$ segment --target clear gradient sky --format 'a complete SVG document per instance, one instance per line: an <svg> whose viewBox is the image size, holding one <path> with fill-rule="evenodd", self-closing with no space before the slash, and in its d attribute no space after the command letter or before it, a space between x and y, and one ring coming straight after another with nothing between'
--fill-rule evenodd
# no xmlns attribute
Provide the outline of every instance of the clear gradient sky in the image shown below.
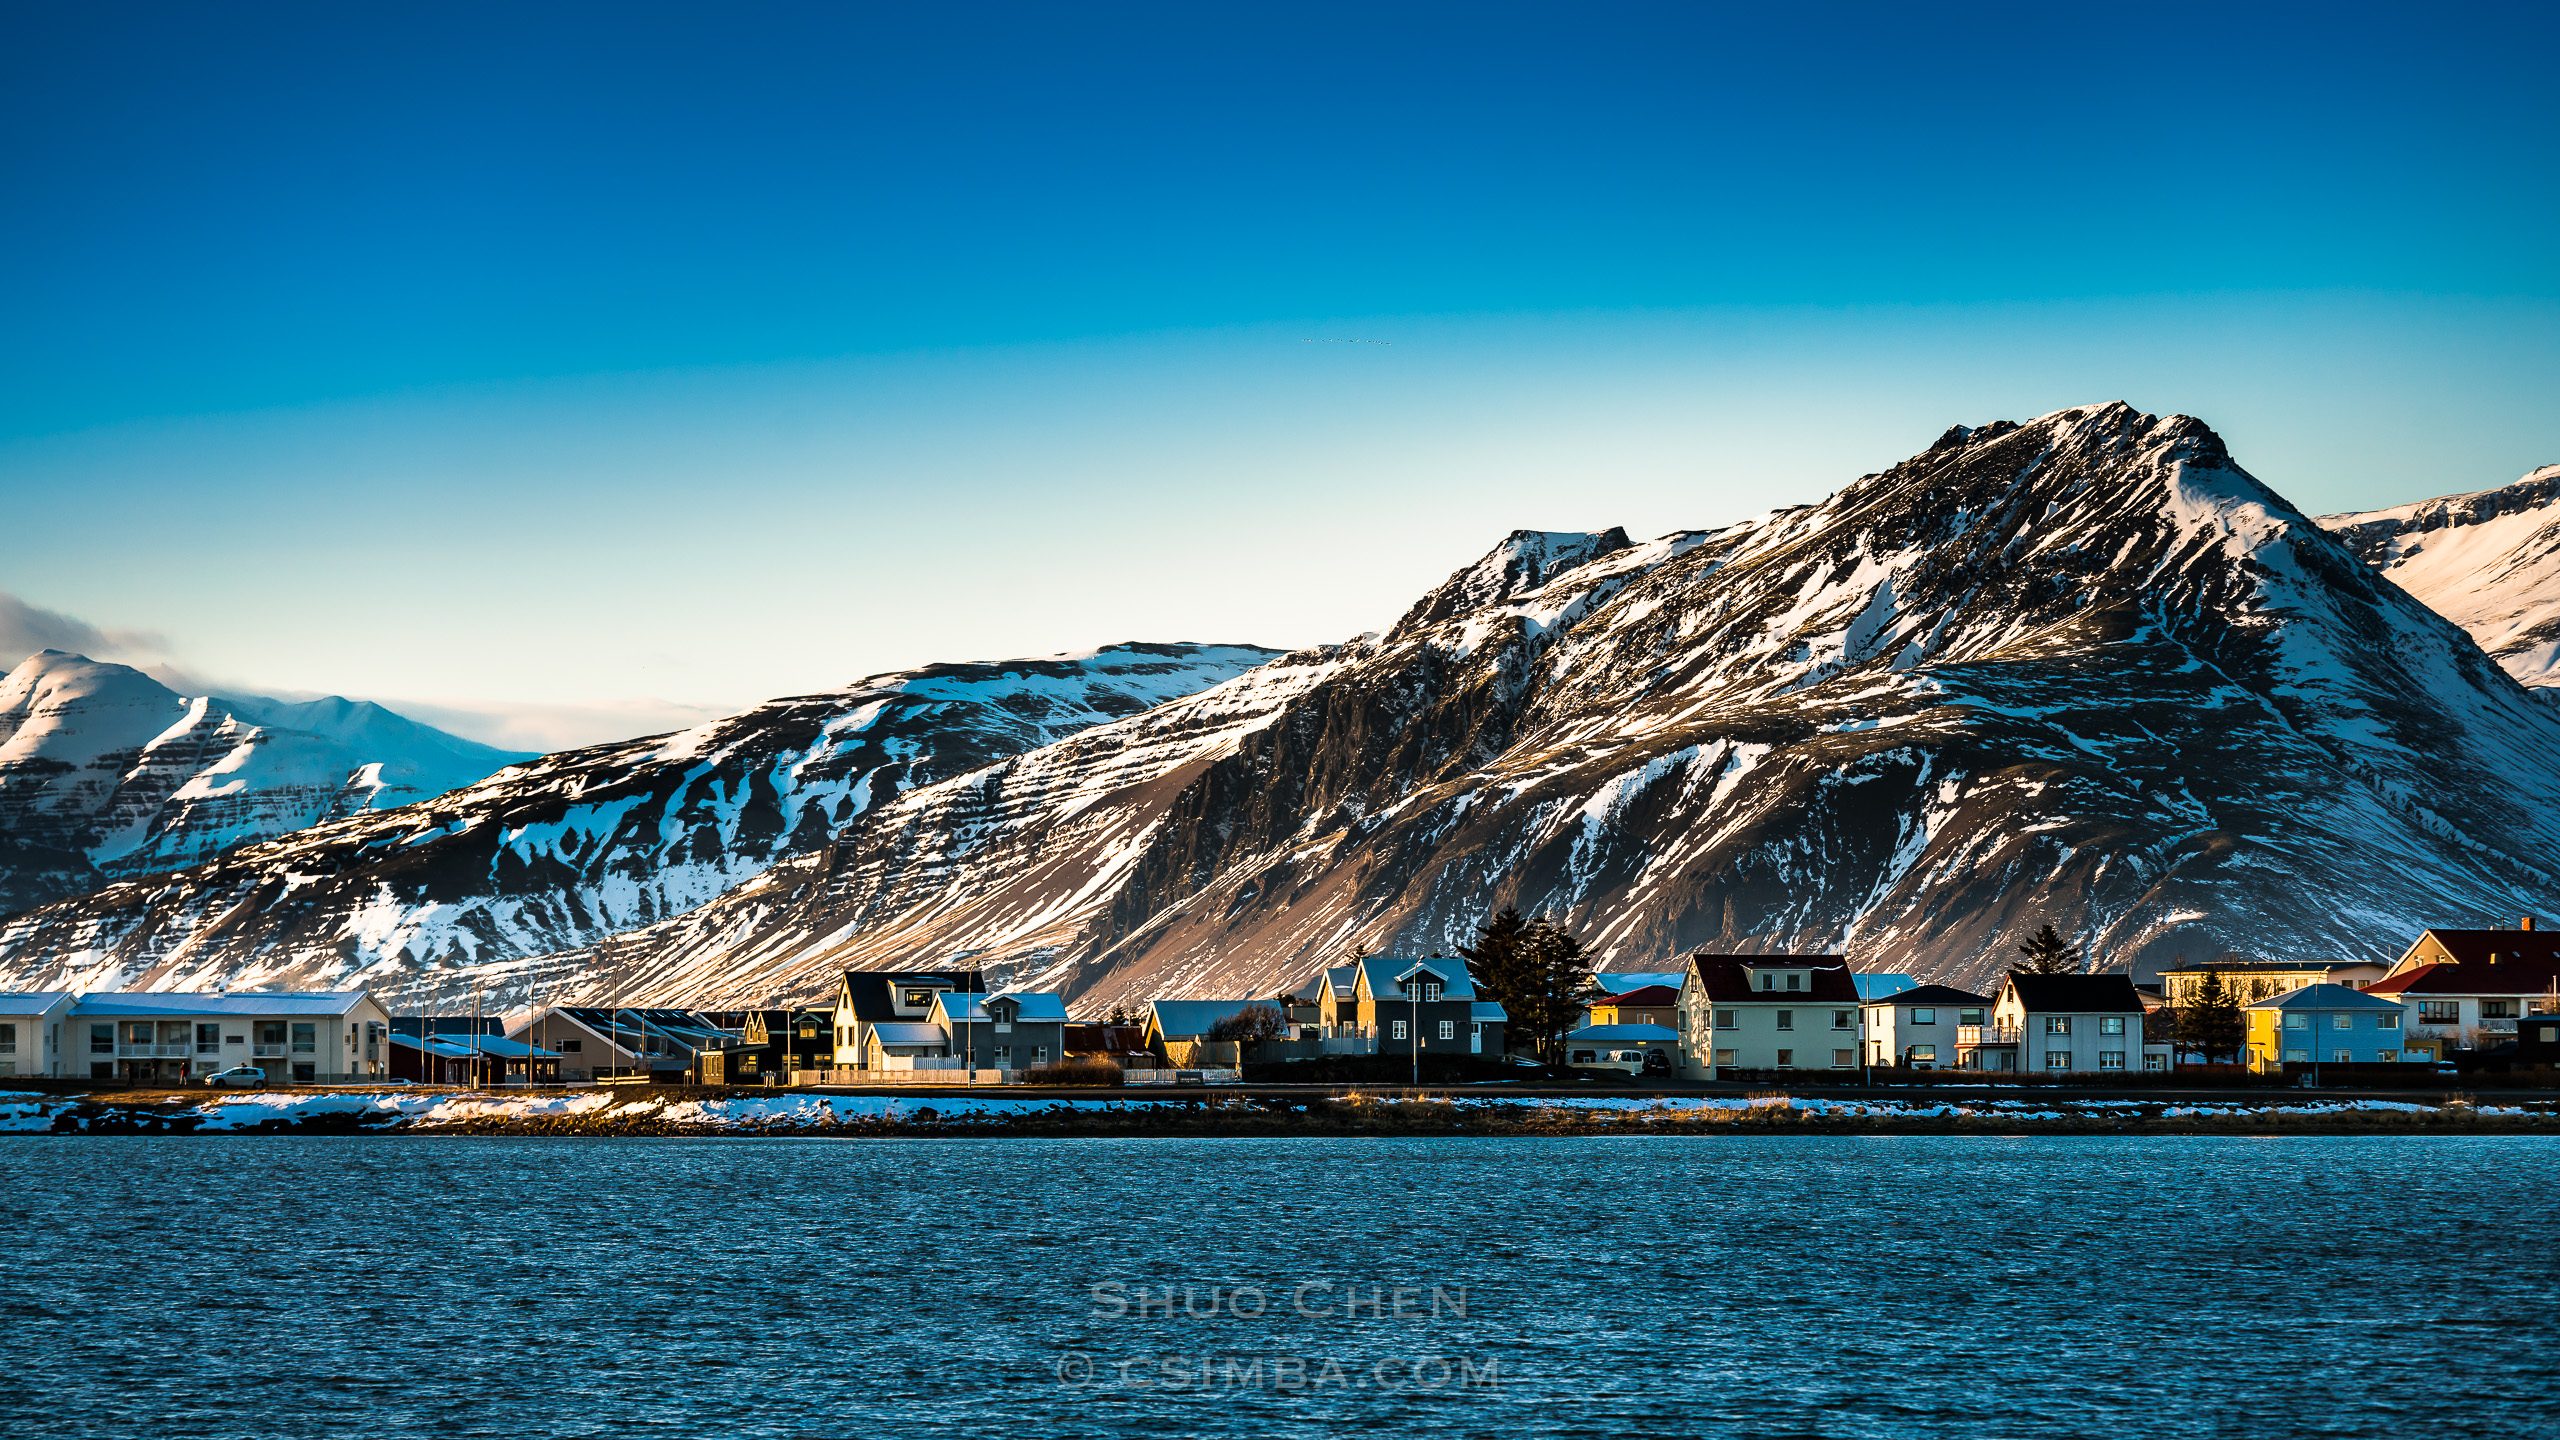
<svg viewBox="0 0 2560 1440"><path fill-rule="evenodd" d="M2313 511L2496 485L2560 456L2560 6L1451 6L754 5L7 6L0 25L0 644L56 635L242 688L362 694L515 745L609 738L910 663L1052 652L1133 638L1315 643L1374 628L1509 529L1681 529L1816 497L1926 445L1942 428L2109 398L2208 418L2251 469Z"/></svg>

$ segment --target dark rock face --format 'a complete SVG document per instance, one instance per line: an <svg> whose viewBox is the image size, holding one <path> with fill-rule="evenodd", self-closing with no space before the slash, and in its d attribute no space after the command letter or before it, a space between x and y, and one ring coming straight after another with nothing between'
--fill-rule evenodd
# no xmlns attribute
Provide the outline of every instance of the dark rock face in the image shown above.
<svg viewBox="0 0 2560 1440"><path fill-rule="evenodd" d="M2502 915L2548 898L2559 785L2542 761L2560 730L2465 634L2405 595L2235 464L2202 423L2109 405L1964 431L1828 500L1723 531L1630 545L1620 536L1536 537L1533 563L1518 536L1432 594L1386 636L1307 658L1248 723L1185 744L1186 702L1009 761L965 798L930 786L847 831L832 850L672 924L617 940L612 964L641 967L670 993L819 991L836 965L973 957L1014 982L1063 986L1092 1006L1154 994L1244 992L1294 980L1355 945L1446 950L1500 904L1560 915L1615 964L1659 967L1690 947L1847 951L1862 965L1975 983L1998 971L2018 937L2048 919L2110 962L2151 969L2183 954L2372 955L2397 948L2417 925ZM1153 756L1136 776L1101 768L1136 749Z"/></svg>
<svg viewBox="0 0 2560 1440"><path fill-rule="evenodd" d="M823 848L851 820L912 786L949 778L1253 669L1274 652L1235 646L1125 645L1079 657L936 667L866 680L841 692L785 699L692 731L546 756L425 802L326 823L168 874L121 883L0 923L0 982L10 986L209 983L366 984L386 995L424 995L522 983L520 962L681 914L792 856Z"/></svg>

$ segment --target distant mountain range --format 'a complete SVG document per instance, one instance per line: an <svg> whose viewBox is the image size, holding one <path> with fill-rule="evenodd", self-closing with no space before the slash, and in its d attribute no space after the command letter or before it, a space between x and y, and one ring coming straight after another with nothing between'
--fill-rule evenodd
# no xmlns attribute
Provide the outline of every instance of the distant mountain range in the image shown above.
<svg viewBox="0 0 2560 1440"><path fill-rule="evenodd" d="M2511 674L2530 687L2560 685L2560 466L2547 466L2499 489L2444 497L2381 511L2322 517L2320 523L2405 590L2463 628Z"/></svg>
<svg viewBox="0 0 2560 1440"><path fill-rule="evenodd" d="M397 994L506 979L518 959L573 948L692 909L789 856L825 847L864 813L901 793L1149 708L1261 665L1276 653L1253 647L1128 644L1080 656L934 667L871 678L835 692L777 700L695 730L543 756L405 808L347 815L174 873L129 880L0 924L0 973L56 972L75 985L174 988L217 981L300 984L325 974Z"/></svg>
<svg viewBox="0 0 2560 1440"><path fill-rule="evenodd" d="M1232 647L1127 647L1083 659L921 672L773 705L686 735L549 756L408 809L344 817L162 876L129 879L0 923L0 984L364 983L410 1001L467 990L721 1002L823 994L842 965L967 962L1098 1005L1148 995L1258 992L1360 946L1445 950L1501 903L1559 915L1615 966L1655 966L1691 947L1844 949L1860 963L1964 982L1989 976L2023 932L2047 920L2109 960L2150 970L2185 955L2372 956L2422 926L2547 909L2560 873L2560 711L2518 683L2547 680L2560 598L2549 564L2558 470L2501 490L2315 522L2244 472L2204 424L2108 404L1949 432L1927 450L1814 506L1638 543L1622 533L1518 533L1423 598L1387 633L1289 656Z"/></svg>
<svg viewBox="0 0 2560 1440"><path fill-rule="evenodd" d="M136 669L45 649L0 678L0 914L94 889L111 877L153 874L192 865L236 846L289 833L329 819L407 804L482 778L523 757L464 740L369 703L335 698L296 702L244 695L181 695Z"/></svg>

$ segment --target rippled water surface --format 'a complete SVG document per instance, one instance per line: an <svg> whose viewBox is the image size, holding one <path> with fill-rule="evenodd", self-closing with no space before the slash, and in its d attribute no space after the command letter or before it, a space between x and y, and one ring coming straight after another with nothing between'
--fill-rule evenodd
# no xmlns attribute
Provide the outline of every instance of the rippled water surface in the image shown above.
<svg viewBox="0 0 2560 1440"><path fill-rule="evenodd" d="M597 1140L366 1137L0 1139L0 1434L320 1436L1489 1435L1992 1436L2540 1435L2560 1426L2560 1139L2525 1137L2154 1138L1773 1137L1355 1140Z"/></svg>

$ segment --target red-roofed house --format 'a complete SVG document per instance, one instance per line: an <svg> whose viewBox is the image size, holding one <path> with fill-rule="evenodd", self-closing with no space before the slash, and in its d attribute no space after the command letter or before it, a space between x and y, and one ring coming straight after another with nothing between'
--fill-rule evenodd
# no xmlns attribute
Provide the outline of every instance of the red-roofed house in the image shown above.
<svg viewBox="0 0 2560 1440"><path fill-rule="evenodd" d="M1851 1070L1858 1064L1860 1000L1848 963L1838 955L1714 955L1694 954L1679 993L1679 1027L1686 1075L1712 1079L1721 1070Z"/></svg>
<svg viewBox="0 0 2560 1440"><path fill-rule="evenodd" d="M2560 1008L2560 931L2542 930L2529 915L2514 929L2427 929L2381 979L2364 987L2368 993L2396 1000L2405 1007L2408 1039L2434 1046L2440 1055L2448 1047L2476 1048L2514 1038L2519 1018Z"/></svg>

